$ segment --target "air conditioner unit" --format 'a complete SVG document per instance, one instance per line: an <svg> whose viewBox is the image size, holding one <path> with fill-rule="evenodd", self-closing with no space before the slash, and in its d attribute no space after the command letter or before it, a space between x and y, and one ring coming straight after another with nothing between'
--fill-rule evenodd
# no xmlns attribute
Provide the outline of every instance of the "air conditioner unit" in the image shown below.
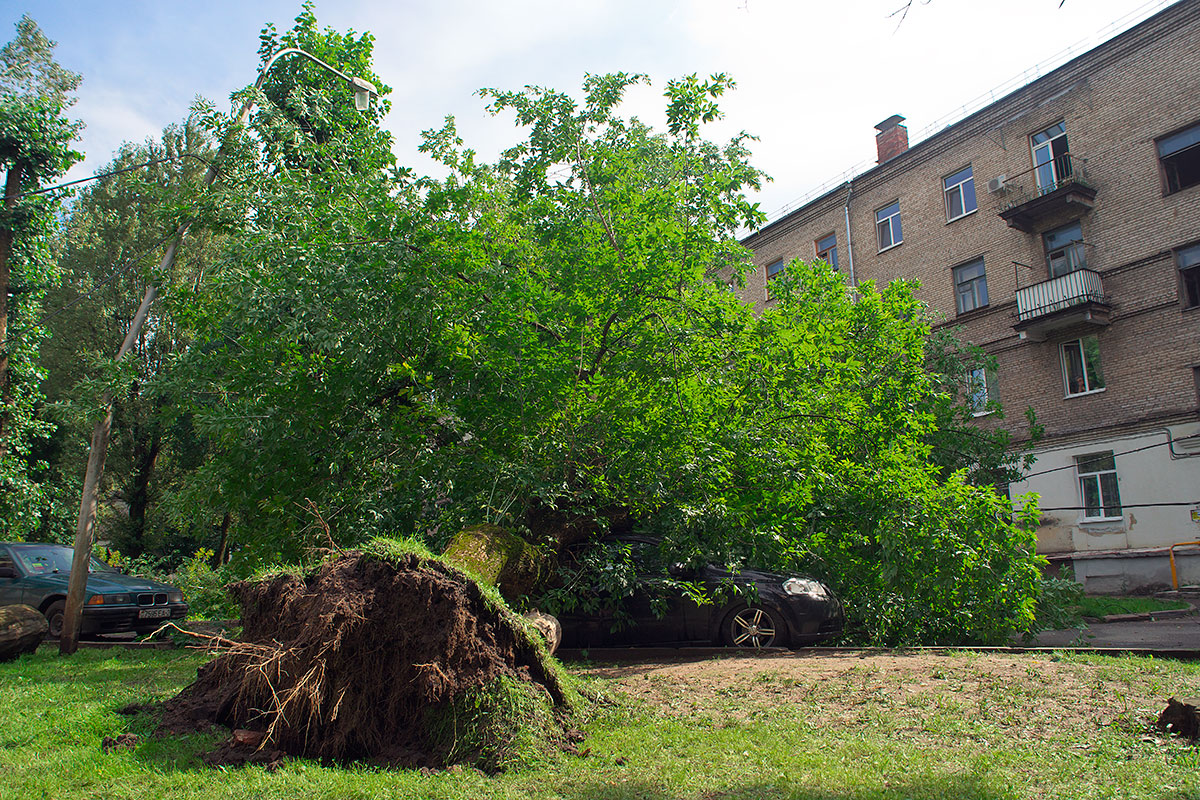
<svg viewBox="0 0 1200 800"><path fill-rule="evenodd" d="M989 194L999 192L1006 189L1006 175L1001 175L989 180L987 186L987 190Z"/></svg>

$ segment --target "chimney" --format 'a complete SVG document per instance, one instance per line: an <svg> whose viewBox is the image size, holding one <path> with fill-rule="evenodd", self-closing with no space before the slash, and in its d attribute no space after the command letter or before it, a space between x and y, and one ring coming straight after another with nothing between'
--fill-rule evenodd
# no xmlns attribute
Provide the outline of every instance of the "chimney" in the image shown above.
<svg viewBox="0 0 1200 800"><path fill-rule="evenodd" d="M905 152L909 149L907 128L900 124L905 118L899 115L894 115L875 126L878 132L877 137L878 163L883 163Z"/></svg>

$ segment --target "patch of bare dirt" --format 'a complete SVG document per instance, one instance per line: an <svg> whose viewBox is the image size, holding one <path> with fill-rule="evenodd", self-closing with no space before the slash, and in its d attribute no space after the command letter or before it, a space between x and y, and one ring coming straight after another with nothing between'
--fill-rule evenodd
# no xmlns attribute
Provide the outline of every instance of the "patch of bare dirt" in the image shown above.
<svg viewBox="0 0 1200 800"><path fill-rule="evenodd" d="M991 654L790 654L762 657L722 657L706 660L589 667L575 670L578 674L605 679L609 686L649 711L669 717L706 718L718 725L769 717L788 707L804 708L803 717L834 727L881 723L897 731L936 733L938 728L963 726L968 718L978 731L991 725L1029 736L1049 736L1061 731L1085 731L1117 722L1140 725L1152 722L1165 701L1155 681L1131 679L1128 673L1102 664L1057 660L1052 656Z"/></svg>

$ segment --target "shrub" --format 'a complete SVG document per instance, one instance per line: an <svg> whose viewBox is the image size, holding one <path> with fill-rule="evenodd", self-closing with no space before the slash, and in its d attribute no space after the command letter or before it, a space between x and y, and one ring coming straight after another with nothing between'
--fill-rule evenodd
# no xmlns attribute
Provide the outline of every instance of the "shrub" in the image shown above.
<svg viewBox="0 0 1200 800"><path fill-rule="evenodd" d="M214 552L202 547L182 562L176 572L168 578L181 589L190 606L189 617L203 619L220 619L237 618L239 614L238 606L229 594L226 587L233 578L225 573L224 567L215 569L210 565Z"/></svg>

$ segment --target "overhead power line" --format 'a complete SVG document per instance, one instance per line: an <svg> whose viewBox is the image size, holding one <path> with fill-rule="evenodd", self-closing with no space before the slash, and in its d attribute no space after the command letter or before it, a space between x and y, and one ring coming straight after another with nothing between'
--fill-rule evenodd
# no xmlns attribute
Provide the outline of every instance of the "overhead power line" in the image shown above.
<svg viewBox="0 0 1200 800"><path fill-rule="evenodd" d="M1144 451L1159 447L1168 446L1174 443L1200 438L1200 433L1198 433L1167 440L1163 442L1158 442L1129 450L1113 454L1114 458ZM1076 466L1074 463L1030 473L1021 478L1022 482L1030 478L1066 470L1074 470Z"/></svg>
<svg viewBox="0 0 1200 800"><path fill-rule="evenodd" d="M139 169L157 164L180 160L184 158L193 158L214 169L213 163L202 157L192 153L183 153L178 155L156 159L122 168L59 184L28 191L6 197L6 199L21 199L25 197L57 191L73 186L87 182L130 172Z"/></svg>

